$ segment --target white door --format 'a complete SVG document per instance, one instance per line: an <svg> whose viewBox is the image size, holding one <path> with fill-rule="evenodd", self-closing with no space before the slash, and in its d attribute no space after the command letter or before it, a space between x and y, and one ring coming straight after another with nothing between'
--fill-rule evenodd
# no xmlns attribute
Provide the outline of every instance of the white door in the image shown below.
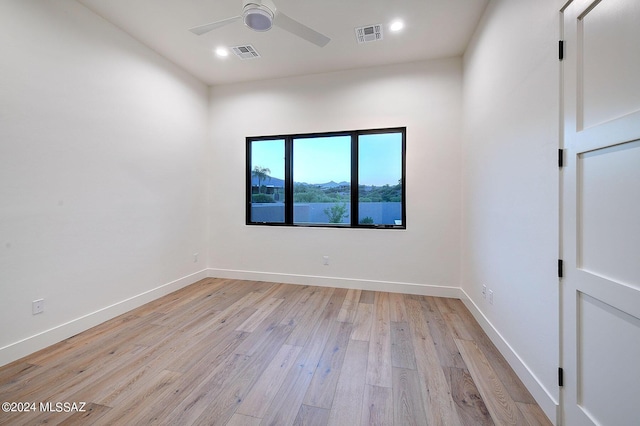
<svg viewBox="0 0 640 426"><path fill-rule="evenodd" d="M569 426L593 425L620 426L640 425L640 0L575 0L563 9L564 57L563 64L564 138L566 167L562 168L563 194L562 249L564 261L564 277L562 281L562 365L564 369L563 407L565 424Z"/></svg>

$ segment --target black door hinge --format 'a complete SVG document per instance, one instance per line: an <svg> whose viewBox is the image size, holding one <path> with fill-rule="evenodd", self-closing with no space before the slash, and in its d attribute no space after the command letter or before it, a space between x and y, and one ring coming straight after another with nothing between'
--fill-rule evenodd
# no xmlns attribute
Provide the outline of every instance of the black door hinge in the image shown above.
<svg viewBox="0 0 640 426"><path fill-rule="evenodd" d="M563 278L563 261L562 259L558 259L558 276L559 278Z"/></svg>
<svg viewBox="0 0 640 426"><path fill-rule="evenodd" d="M559 367L561 368L558 368L558 385L559 387L563 387L563 368Z"/></svg>
<svg viewBox="0 0 640 426"><path fill-rule="evenodd" d="M558 149L558 165L560 168L564 167L564 149Z"/></svg>
<svg viewBox="0 0 640 426"><path fill-rule="evenodd" d="M559 40L559 59L561 62L564 58L564 42L563 40Z"/></svg>

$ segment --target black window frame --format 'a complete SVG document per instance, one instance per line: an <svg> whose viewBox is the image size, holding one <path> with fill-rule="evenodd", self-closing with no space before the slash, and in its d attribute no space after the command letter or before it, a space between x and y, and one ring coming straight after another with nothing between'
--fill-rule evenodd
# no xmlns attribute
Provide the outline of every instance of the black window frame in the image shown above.
<svg viewBox="0 0 640 426"><path fill-rule="evenodd" d="M293 134L246 137L246 207L246 225L280 226L293 227L349 228L394 229L406 229L406 127L387 128L330 132L299 134ZM332 137L351 136L351 168L350 219L349 223L341 224L317 223L294 223L294 203L293 160L293 140L300 139ZM401 225L379 224L364 224L358 223L359 213L359 195L358 152L359 136L386 133L400 133L402 149L401 158L402 165L401 182ZM270 140L283 140L285 153L284 204L284 222L263 222L251 221L252 195L252 151L251 147L253 142L266 141Z"/></svg>

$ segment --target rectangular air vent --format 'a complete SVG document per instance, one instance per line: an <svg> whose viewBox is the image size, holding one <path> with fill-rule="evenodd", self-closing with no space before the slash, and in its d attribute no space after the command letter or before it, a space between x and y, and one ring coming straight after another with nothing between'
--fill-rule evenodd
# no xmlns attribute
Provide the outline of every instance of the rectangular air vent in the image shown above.
<svg viewBox="0 0 640 426"><path fill-rule="evenodd" d="M364 43L382 40L383 36L381 24L376 24L367 26L355 28L356 36L358 43Z"/></svg>
<svg viewBox="0 0 640 426"><path fill-rule="evenodd" d="M248 59L259 58L260 56L253 46L249 45L244 45L240 46L236 46L231 48L236 55L240 58L244 60L244 59Z"/></svg>

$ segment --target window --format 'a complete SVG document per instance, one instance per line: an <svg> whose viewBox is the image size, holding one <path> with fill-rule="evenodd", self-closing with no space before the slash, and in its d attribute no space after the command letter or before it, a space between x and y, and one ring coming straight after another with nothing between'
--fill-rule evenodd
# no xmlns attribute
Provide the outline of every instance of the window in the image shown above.
<svg viewBox="0 0 640 426"><path fill-rule="evenodd" d="M406 229L405 196L406 128L368 130L317 134L256 137L247 137L247 224L305 226L395 228Z"/></svg>
<svg viewBox="0 0 640 426"><path fill-rule="evenodd" d="M251 154L248 166L250 177L250 187L249 191L250 199L249 221L255 223L285 223L285 198L286 194L284 190L285 164L285 139L265 139L256 141L251 144Z"/></svg>

